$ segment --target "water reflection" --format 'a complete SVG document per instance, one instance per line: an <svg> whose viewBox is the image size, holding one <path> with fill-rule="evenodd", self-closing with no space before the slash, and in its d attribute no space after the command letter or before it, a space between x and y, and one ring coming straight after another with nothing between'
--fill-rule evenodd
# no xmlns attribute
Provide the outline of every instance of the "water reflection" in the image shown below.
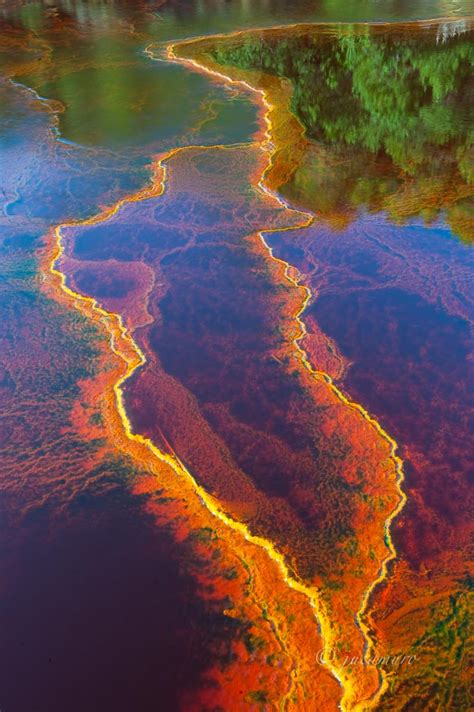
<svg viewBox="0 0 474 712"><path fill-rule="evenodd" d="M253 34L244 41L222 42L213 53L220 63L261 70L291 79L293 87L292 109L305 127L309 141L300 164L282 190L290 200L310 209L336 227L345 227L361 210L384 211L396 222L420 213L429 223L444 209L451 227L464 239L472 238L471 204L473 175L472 152L472 120L470 114L474 88L471 67L474 55L468 21L425 28L407 26L394 29L361 27L345 29L284 31L279 33Z"/></svg>
<svg viewBox="0 0 474 712"><path fill-rule="evenodd" d="M289 3L284 0L232 0L168 0L163 1L142 0L132 3L121 0L82 2L63 1L56 2L5 2L0 8L0 17L11 20L34 32L44 29L53 17L66 17L87 31L110 28L111 23L130 23L142 31L154 32L157 38L175 38L229 31L241 28L257 27L306 21L315 22L371 22L412 20L442 17L464 16L472 11L470 0L419 0L415 3L408 0L385 0L383 4L376 0L299 0Z"/></svg>

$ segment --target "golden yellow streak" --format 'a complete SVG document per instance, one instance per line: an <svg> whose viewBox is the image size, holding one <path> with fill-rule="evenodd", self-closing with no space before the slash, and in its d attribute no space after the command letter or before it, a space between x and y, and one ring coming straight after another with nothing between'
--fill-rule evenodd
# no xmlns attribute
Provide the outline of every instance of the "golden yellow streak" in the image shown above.
<svg viewBox="0 0 474 712"><path fill-rule="evenodd" d="M403 461L397 454L398 446L396 442L368 412L359 404L347 398L335 384L330 375L323 371L314 369L309 360L306 352L299 343L307 334L306 327L301 317L312 296L311 290L307 287L300 284L290 273L291 265L285 261L275 256L272 249L265 240L263 234L260 233L261 240L274 260L284 265L286 279L294 285L305 290L306 294L300 310L294 315L299 325L301 331L293 340L294 345L304 366L311 374L319 379L324 380L341 402L360 413L389 445L390 451L390 457L394 463L396 474L396 485L399 498L397 505L387 518L384 525L385 539L389 552L382 562L378 577L371 583L364 595L361 605L356 614L357 622L367 644L365 659L369 657L370 648L373 644L369 626L365 623L364 618L371 596L375 588L388 576L388 564L396 558L396 551L390 531L392 522L402 510L407 500L406 495L401 487L404 480ZM371 706L375 705L387 688L387 681L382 669L380 670L381 684L374 697L370 700ZM355 710L367 708L368 700L360 707L356 705ZM263 232L281 232L276 230L266 230Z"/></svg>
<svg viewBox="0 0 474 712"><path fill-rule="evenodd" d="M263 230L258 233L263 244L274 261L283 265L286 279L294 286L305 291L305 296L300 308L294 317L299 327L299 333L292 341L302 363L311 375L325 382L341 402L361 415L388 444L390 457L394 464L396 476L396 486L398 497L397 505L387 518L384 525L385 537L388 553L381 563L379 574L366 591L356 615L357 622L366 642L365 658L367 661L372 644L370 627L365 623L364 618L373 591L388 576L388 564L395 559L397 555L391 534L391 524L405 506L407 498L402 486L404 480L403 461L397 453L398 444L369 412L360 404L351 400L337 387L329 374L321 370L315 369L310 362L307 353L299 343L308 335L302 316L312 296L310 288L299 283L298 279L291 276L290 271L292 267L289 263L275 256L273 250L266 241L263 233L282 232L310 227L316 217L311 213L292 209L284 199L265 185L265 177L272 164L272 125L270 114L275 108L269 100L266 92L253 86L244 80L236 80L222 72L207 67L192 59L178 57L174 49L175 45L169 45L166 49L166 55L169 60L185 64L211 75L227 83L240 85L250 91L259 95L265 108L264 119L267 127L261 149L270 151L269 162L258 184L260 190L278 202L282 207L303 217L303 223L296 226ZM372 698L356 706L353 710L364 709L374 706L386 690L388 684L384 671L380 669L379 674L381 679L380 686ZM313 604L314 589L305 586L305 591ZM339 674L332 664L327 665L342 685ZM349 692L345 692L341 704L341 709L345 709ZM320 617L319 621L324 643L326 639L324 632L325 625ZM289 584L288 569L285 570L285 579ZM242 35L241 30L226 36ZM319 605L314 605L315 610L320 610ZM147 54L153 56L148 47ZM204 37L193 40L199 42Z"/></svg>
<svg viewBox="0 0 474 712"><path fill-rule="evenodd" d="M367 660L372 642L369 628L363 618L374 590L386 577L388 573L388 564L396 558L396 551L390 531L392 522L402 510L407 500L406 495L401 487L404 480L403 461L397 454L398 444L370 414L362 405L349 399L335 384L332 378L328 373L314 368L300 342L307 336L307 329L302 317L305 310L312 297L311 289L305 285L301 285L297 277L292 277L290 271L292 267L288 262L275 256L272 248L266 241L263 233L283 232L308 227L313 223L315 218L314 214L297 211L307 219L301 226L263 230L258 235L274 261L283 265L286 279L297 288L304 289L305 296L300 308L294 317L298 324L300 330L298 335L293 339L293 343L303 365L312 375L325 382L340 401L350 408L358 412L376 431L389 445L390 456L395 466L398 503L384 523L385 539L389 552L381 564L379 575L371 584L365 592L361 605L356 614L358 625L367 643L365 658ZM370 704L375 705L388 687L386 677L381 670L381 684ZM266 187L264 183L265 173L259 184L262 191L270 195L286 208L291 209L289 205L278 195ZM268 115L273 109L265 96L265 102L268 108L267 119L268 126L267 133L269 143L271 139L271 122ZM362 705L367 706L367 701Z"/></svg>
<svg viewBox="0 0 474 712"><path fill-rule="evenodd" d="M398 497L398 503L384 522L385 540L389 552L382 561L378 575L366 590L356 616L358 625L366 641L365 660L369 657L370 651L374 644L369 627L364 620L371 596L377 586L384 581L388 574L388 564L396 559L397 555L391 532L392 523L406 505L407 497L402 486L405 479L402 458L397 454L398 444L369 412L360 404L350 399L336 386L332 377L324 371L314 368L301 344L308 332L302 316L313 295L309 287L300 283L298 277L292 277L291 272L292 266L286 261L275 256L273 250L264 237L264 233L275 233L307 228L314 222L315 216L310 212L294 211L284 199L265 185L265 176L271 167L271 160L259 183L260 190L274 198L281 206L298 213L304 217L304 223L296 227L276 228L259 231L260 239L274 261L283 265L286 279L294 286L305 291L305 296L301 305L294 317L299 327L299 334L293 339L293 343L302 363L309 373L327 384L341 402L361 415L388 444L390 457L394 465L396 476L396 486ZM354 709L366 709L375 705L387 689L388 681L382 668L379 673L381 680L379 688L370 700L357 705ZM264 92L262 92L267 111L265 117L267 125L266 138L271 147L271 123L270 114L274 109ZM342 699L341 708L345 708Z"/></svg>
<svg viewBox="0 0 474 712"><path fill-rule="evenodd" d="M175 453L169 454L162 451L148 438L134 432L125 407L123 386L127 380L146 363L146 356L127 330L120 315L103 309L94 298L82 295L67 285L66 276L57 266L64 253L62 229L66 228L97 224L108 220L119 212L126 204L160 196L165 190L167 171L166 162L179 152L199 148L227 148L223 145L210 147L178 147L161 156L155 166L153 185L134 195L126 197L102 213L86 220L66 223L55 227L56 248L49 267L51 274L58 279L61 288L74 302L78 309L85 304L96 313L110 334L111 350L127 364L125 372L114 385L117 407L127 438L146 447L158 459L171 467L179 475L187 479L193 489L209 512L233 531L237 532L247 541L265 550L270 558L279 568L284 581L289 587L305 596L314 610L325 648L326 665L343 688L343 697L340 704L342 710L361 709L360 705L348 707L352 691L348 680L341 677L340 669L334 664L327 645L330 638L330 624L321 608L318 589L308 585L288 569L284 556L271 541L263 537L252 534L246 525L234 519L225 512L215 498L201 486ZM173 46L169 45L165 54L169 60L186 64L228 83L241 86L250 91L259 95L265 108L265 119L267 128L262 146L264 150L270 149L270 159L259 183L260 189L277 201L284 208L305 217L303 224L289 228L266 230L258 234L273 260L284 265L286 278L295 286L307 290L301 307L295 317L301 331L293 342L303 364L311 374L324 380L343 403L356 410L366 419L389 444L391 456L396 465L398 490L400 497L399 504L386 521L385 526L389 554L382 563L380 574L367 591L357 615L358 622L366 640L370 643L369 629L362 618L373 590L387 575L387 564L397 556L390 534L390 524L403 507L406 498L401 488L403 477L403 462L396 454L397 444L362 406L349 400L335 385L330 376L324 372L313 369L304 350L299 343L306 335L306 327L301 317L312 295L310 289L301 285L288 273L292 266L275 256L263 236L263 232L275 232L306 227L314 220L311 214L293 210L277 195L264 186L264 178L271 164L271 141L272 127L270 114L273 109L264 91L255 88L245 81L235 80L222 73L208 69L193 60L177 58ZM386 683L385 679L377 692L377 700L385 690ZM146 51L152 58L152 53L148 47Z"/></svg>
<svg viewBox="0 0 474 712"><path fill-rule="evenodd" d="M263 537L252 534L246 525L234 519L224 512L215 498L201 486L175 453L171 455L162 451L148 438L134 432L125 408L123 386L136 370L146 364L146 356L128 332L120 315L106 310L98 304L96 299L81 294L67 285L66 275L56 266L64 254L64 247L62 230L66 228L98 224L106 221L117 214L126 204L160 196L164 192L167 173L165 162L181 151L197 149L197 147L174 148L158 160L154 173L156 178L161 171L160 185L141 191L133 196L127 196L102 213L89 219L61 224L53 230L56 240L55 251L49 267L50 273L59 280L60 287L74 302L78 309L85 304L96 313L110 335L111 350L126 363L126 371L114 385L117 407L126 435L129 439L146 447L162 462L167 464L179 475L186 478L208 511L228 527L242 535L245 540L265 550L281 571L283 579L290 588L304 595L316 612L324 641L328 636L322 631L329 623L322 624L324 617L320 609L317 589L308 586L298 578L290 573L285 561L285 557L276 549L273 543ZM337 668L331 665L330 669L342 685Z"/></svg>

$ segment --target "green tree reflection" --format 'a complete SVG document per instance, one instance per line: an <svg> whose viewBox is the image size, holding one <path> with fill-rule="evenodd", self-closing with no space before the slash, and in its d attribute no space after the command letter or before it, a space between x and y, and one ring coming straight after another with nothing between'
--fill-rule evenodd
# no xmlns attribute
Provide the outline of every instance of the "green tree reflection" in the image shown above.
<svg viewBox="0 0 474 712"><path fill-rule="evenodd" d="M473 124L470 115L474 90L472 68L474 49L465 25L459 22L454 30L441 26L422 29L408 26L394 28L356 27L335 30L308 28L251 34L239 43L225 41L215 48L214 55L218 61L248 69L259 69L290 79L293 85L292 109L302 122L311 141L299 167L282 190L287 197L314 210L335 225L345 226L363 206L370 211L386 210L394 221L419 214L431 221L444 209L453 228L462 238L472 238Z"/></svg>

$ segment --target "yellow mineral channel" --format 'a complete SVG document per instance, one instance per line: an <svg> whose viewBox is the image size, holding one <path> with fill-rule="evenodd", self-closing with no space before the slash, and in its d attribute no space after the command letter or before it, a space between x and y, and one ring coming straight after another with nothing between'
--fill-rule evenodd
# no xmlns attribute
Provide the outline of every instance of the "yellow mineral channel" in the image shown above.
<svg viewBox="0 0 474 712"><path fill-rule="evenodd" d="M65 223L54 228L55 247L48 271L79 310L85 308L86 313L93 312L108 331L112 351L124 361L127 369L114 385L117 409L127 438L145 447L160 461L167 464L181 477L186 479L206 509L224 525L247 541L262 549L277 566L286 585L306 597L314 611L326 653L323 658L328 668L343 688L340 707L343 712L362 712L372 708L386 689L387 681L381 672L379 689L370 700L360 701L351 681L332 659L330 652L334 644L331 635L331 625L322 609L319 589L307 584L290 571L284 556L269 539L252 534L247 525L228 515L217 500L202 487L176 454L163 452L149 439L134 432L125 407L124 383L147 362L145 355L126 328L120 315L103 309L94 298L85 296L70 288L59 264L64 252L63 232L65 228L97 224L109 220L127 204L163 195L167 178L167 161L180 152L197 148L216 149L230 148L225 146L198 147L192 146L173 149L156 159L152 184L138 193L124 198L98 215L83 221ZM397 556L390 532L391 523L405 504L406 498L401 487L403 480L403 464L397 453L397 444L362 406L352 401L339 390L329 375L312 367L306 353L300 343L307 334L302 315L312 296L311 290L291 275L291 265L276 257L264 237L264 233L281 231L273 228L259 233L262 242L272 259L284 266L286 279L296 288L305 290L305 297L298 312L294 316L300 330L293 343L302 365L316 378L323 379L345 405L359 412L388 444L397 474L398 504L385 522L385 534L388 550L377 577L367 589L357 615L357 622L367 643L367 655L371 645L370 630L364 619L373 589L387 576L389 562ZM268 154L268 164L258 183L258 188L286 209L301 217L303 222L294 229L304 228L313 222L314 215L293 210L275 193L265 186L265 175L271 166L273 151L271 113L274 109L264 91L253 87L247 82L233 79L224 74L207 68L194 60L177 57L174 44L166 48L166 58L210 75L227 84L240 86L255 95L263 107L266 130L259 147ZM156 59L150 47L145 50L151 58Z"/></svg>
<svg viewBox="0 0 474 712"><path fill-rule="evenodd" d="M260 190L275 200L283 207L301 216L302 220L300 225L283 228L275 228L259 232L260 239L273 260L283 266L286 279L295 287L304 290L305 295L300 308L294 316L299 328L299 334L294 338L293 343L303 365L314 377L325 381L339 400L347 406L360 414L389 445L390 456L395 466L398 503L385 522L385 539L388 551L387 555L382 561L378 575L367 589L356 615L358 625L366 641L365 660L369 659L373 645L370 628L364 620L373 591L388 576L388 566L397 556L391 533L391 524L403 508L407 499L402 487L404 479L403 461L397 453L398 444L363 406L351 400L336 386L330 375L312 366L301 343L308 333L302 316L313 296L310 287L300 284L298 276L292 277L293 267L287 262L275 256L274 252L265 239L264 234L275 233L307 228L314 222L316 216L308 212L293 209L282 197L265 185L265 178L272 166L272 158L275 147L272 141L272 128L271 113L277 109L272 104L265 90L254 87L247 81L233 78L193 59L179 57L175 49L180 43L166 47L166 55L169 60L178 62L204 72L217 79L231 85L240 85L245 89L257 95L264 107L264 118L266 129L261 148L269 153L268 163L258 184ZM373 708L385 691L388 683L384 671L380 670L380 686L372 698L358 704L348 686L348 681L341 678L340 672L334 666L328 665L335 676L343 686L344 694L341 703L341 710L364 710ZM318 619L326 648L330 648L330 638L327 634L329 622L324 620L317 602L317 591L304 585L305 592L318 614ZM239 31L226 36L238 36L244 34ZM292 580L286 569L285 576L287 582ZM192 40L196 42L209 38L200 37ZM147 53L153 57L152 53L147 47Z"/></svg>
<svg viewBox="0 0 474 712"><path fill-rule="evenodd" d="M318 592L290 574L284 557L269 540L252 534L246 525L234 519L225 513L215 498L210 495L196 480L175 453L169 454L161 450L149 439L134 432L125 408L123 386L136 370L146 363L146 356L127 330L120 315L106 310L93 298L84 295L68 287L66 274L61 271L58 264L64 254L63 229L67 228L97 224L105 222L117 214L121 208L128 204L159 196L165 191L167 172L166 162L173 156L182 151L205 147L174 148L158 159L153 172L153 184L131 196L127 196L100 214L83 221L73 221L59 225L54 229L55 247L49 268L51 275L57 279L62 290L80 311L85 307L95 313L110 335L111 350L126 363L126 370L114 385L117 409L127 438L147 448L157 459L171 467L180 476L185 478L208 511L230 529L238 533L247 541L266 551L270 558L278 567L286 584L292 589L304 595L309 601L316 614L323 640L328 637L323 631L328 624L324 619L319 607ZM336 679L342 684L336 667L329 666ZM224 149L230 146L213 146L212 149Z"/></svg>

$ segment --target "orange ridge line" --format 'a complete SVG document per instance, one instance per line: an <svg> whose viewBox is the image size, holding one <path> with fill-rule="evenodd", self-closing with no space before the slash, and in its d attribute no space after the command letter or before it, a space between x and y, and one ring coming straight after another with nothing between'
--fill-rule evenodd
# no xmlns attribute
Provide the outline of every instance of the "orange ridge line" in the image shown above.
<svg viewBox="0 0 474 712"><path fill-rule="evenodd" d="M162 195L165 190L167 175L167 161L182 151L199 148L208 149L215 148L226 149L230 145L177 147L159 157L153 171L153 184L133 195L125 197L98 215L83 221L73 221L56 226L53 231L56 241L56 248L49 266L50 273L58 279L62 291L74 300L75 305L81 310L81 304L86 304L97 314L109 333L111 350L125 362L126 370L113 386L118 411L128 438L146 447L161 461L167 464L179 475L186 478L207 510L228 527L242 535L245 540L263 549L279 568L285 583L292 589L304 595L314 610L325 648L328 653L326 646L330 624L321 609L318 588L309 586L298 577L290 572L284 556L271 541L261 536L252 534L245 524L234 519L224 511L218 501L201 486L175 453L169 454L162 451L148 438L134 432L126 411L124 395L124 383L147 362L146 356L127 330L120 314L108 311L101 307L96 299L81 294L67 285L66 275L57 266L64 253L63 228L97 224L107 221L114 216L126 205ZM396 463L400 482L403 478L402 461L395 454L397 445L362 407L346 398L326 373L313 369L299 342L307 333L301 316L311 297L311 291L305 286L306 296L301 308L295 316L302 332L294 340L294 344L305 367L316 376L324 378L342 402L360 412L390 444L392 457ZM265 121L267 125L266 138L261 145L263 150L271 150L271 123L269 114L272 109L264 91L256 89L246 82L235 80L225 75L203 67L193 60L181 59L174 54L173 44L167 47L167 59L192 66L229 83L240 85L253 93L259 94L266 110ZM390 523L405 504L406 498L400 488L401 502L386 521L386 535L390 551L383 563L380 575L368 590L358 617L363 613L373 589L386 575L388 562L397 556L390 535ZM346 710L347 687L348 681L342 681L339 668L334 665L330 656L325 656L327 666L340 684L343 691L343 697L340 703L341 710ZM295 227L271 230L263 230L259 234L263 243L274 260L284 264L287 279L296 286L303 287L287 273L291 266L275 256L263 237L263 232L274 232L299 228ZM269 166L265 170L258 185L261 190L278 201L282 206L295 212L278 196L264 186L264 178ZM301 213L309 218L300 228L310 224L314 219L313 215ZM154 58L150 50L146 48L147 55Z"/></svg>
<svg viewBox="0 0 474 712"><path fill-rule="evenodd" d="M129 333L120 314L109 311L100 306L96 299L84 295L68 286L66 275L57 266L65 251L62 229L97 224L105 222L114 216L127 204L161 196L165 189L167 174L166 161L182 151L202 148L207 150L211 148L227 149L233 146L209 146L192 146L175 148L159 158L153 173L155 182L161 171L161 179L159 183L120 200L116 204L97 215L82 221L73 221L56 226L53 232L56 241L55 250L49 266L49 273L57 278L62 291L72 299L76 307L81 311L81 305L88 305L99 317L109 334L111 350L125 362L126 370L113 386L118 410L126 436L130 439L148 448L157 459L167 464L179 475L187 479L192 488L208 511L228 527L242 535L245 540L265 550L270 558L276 563L282 575L283 580L289 587L305 596L316 613L317 620L322 620L323 614L319 607L318 590L312 589L303 582L290 574L283 554L279 552L271 541L263 537L252 534L247 526L228 515L221 507L217 500L201 486L175 453L169 454L162 451L148 438L134 432L126 411L123 388L126 381L147 362L146 356ZM335 669L333 673L343 687ZM286 697L291 694L292 685Z"/></svg>
<svg viewBox="0 0 474 712"><path fill-rule="evenodd" d="M288 262L275 256L273 249L265 240L264 233L268 234L303 229L312 225L317 217L311 213L293 209L286 200L265 185L265 176L271 167L271 160L258 185L261 191L277 200L283 207L306 216L305 224L296 227L274 228L263 230L258 233L263 244L274 261L283 265L285 277L292 285L305 291L305 297L299 310L294 316L301 331L293 340L293 344L302 363L310 374L325 382L340 401L363 417L389 445L390 458L394 464L396 476L396 487L399 499L396 506L386 519L384 524L385 542L389 551L381 563L378 575L367 588L356 616L357 624L366 641L364 660L368 660L371 649L376 644L372 638L370 626L364 621L372 594L379 584L388 577L388 565L398 557L391 533L391 525L407 503L407 497L402 486L405 479L402 458L397 454L399 447L397 442L363 406L347 397L336 385L333 378L327 372L313 368L306 351L301 344L308 333L302 316L313 295L309 287L299 282L300 273L295 277L291 277L291 269L296 269ZM388 681L382 669L378 672L382 683L370 700L366 700L363 704L375 705L387 689ZM271 121L268 115L274 108L265 96L267 129L267 142L271 147Z"/></svg>
<svg viewBox="0 0 474 712"><path fill-rule="evenodd" d="M100 306L97 300L79 293L67 285L66 274L56 266L65 252L62 230L66 228L97 224L106 221L118 213L121 208L127 204L162 195L165 189L167 173L166 161L179 152L199 147L185 147L173 149L158 160L154 174L156 178L161 168L161 181L157 187L147 188L133 196L127 196L102 213L86 220L64 223L54 228L54 235L56 239L56 248L49 266L50 273L59 280L60 287L74 302L79 310L82 304L86 304L97 314L109 333L112 351L126 363L125 373L118 379L113 388L116 398L117 408L128 438L146 447L162 462L166 463L179 475L187 479L203 504L210 513L231 529L238 532L247 541L265 550L281 571L284 582L292 589L304 595L316 611L317 620L324 616L319 608L319 601L316 589L311 588L298 578L290 574L284 555L266 538L252 534L246 525L234 519L223 510L217 500L201 486L175 453L168 454L159 449L150 439L134 432L126 411L123 388L126 381L147 362L146 356L125 327L121 315L107 310ZM342 685L336 670L332 672ZM216 148L226 148L224 145ZM206 149L215 147L201 147Z"/></svg>
<svg viewBox="0 0 474 712"><path fill-rule="evenodd" d="M327 373L312 366L306 352L300 343L308 334L302 315L312 297L311 289L307 286L299 283L298 279L291 276L290 271L293 267L288 262L275 256L273 250L264 238L264 234L303 229L310 226L314 221L316 216L312 213L294 209L279 195L265 185L265 177L272 165L272 126L270 114L275 108L268 99L267 94L264 89L258 89L245 80L236 80L221 72L207 67L192 59L177 56L173 48L182 43L190 44L189 39L166 47L166 56L169 60L190 66L227 83L241 85L251 92L259 95L265 109L264 120L267 127L264 140L261 145L262 149L270 152L269 162L258 184L260 190L275 200L286 209L305 217L303 224L290 227L265 229L258 232L259 237L273 260L283 265L286 279L296 287L305 290L305 297L299 310L294 316L300 328L300 333L292 340L301 361L310 374L325 382L341 402L361 415L389 445L389 455L395 467L396 477L396 487L399 499L397 505L386 519L384 526L384 540L389 551L386 557L382 560L378 576L374 579L365 592L361 605L356 614L356 622L366 642L363 659L368 660L370 650L374 645L371 635L371 630L364 620L373 590L388 576L388 564L398 557L391 534L391 524L406 504L407 497L402 487L405 478L402 458L397 454L398 444L363 406L347 397L335 384L333 378ZM354 710L363 710L376 704L388 687L388 681L381 668L379 672L380 686L371 698L355 705ZM335 666L326 661L330 670L342 686L344 694L340 703L341 711L346 709L347 692ZM325 641L321 619L319 621L324 645ZM245 31L239 31L226 36L242 35ZM154 57L148 46L145 51L149 56ZM200 37L192 40L192 43L205 38ZM304 586L310 592L310 587Z"/></svg>

